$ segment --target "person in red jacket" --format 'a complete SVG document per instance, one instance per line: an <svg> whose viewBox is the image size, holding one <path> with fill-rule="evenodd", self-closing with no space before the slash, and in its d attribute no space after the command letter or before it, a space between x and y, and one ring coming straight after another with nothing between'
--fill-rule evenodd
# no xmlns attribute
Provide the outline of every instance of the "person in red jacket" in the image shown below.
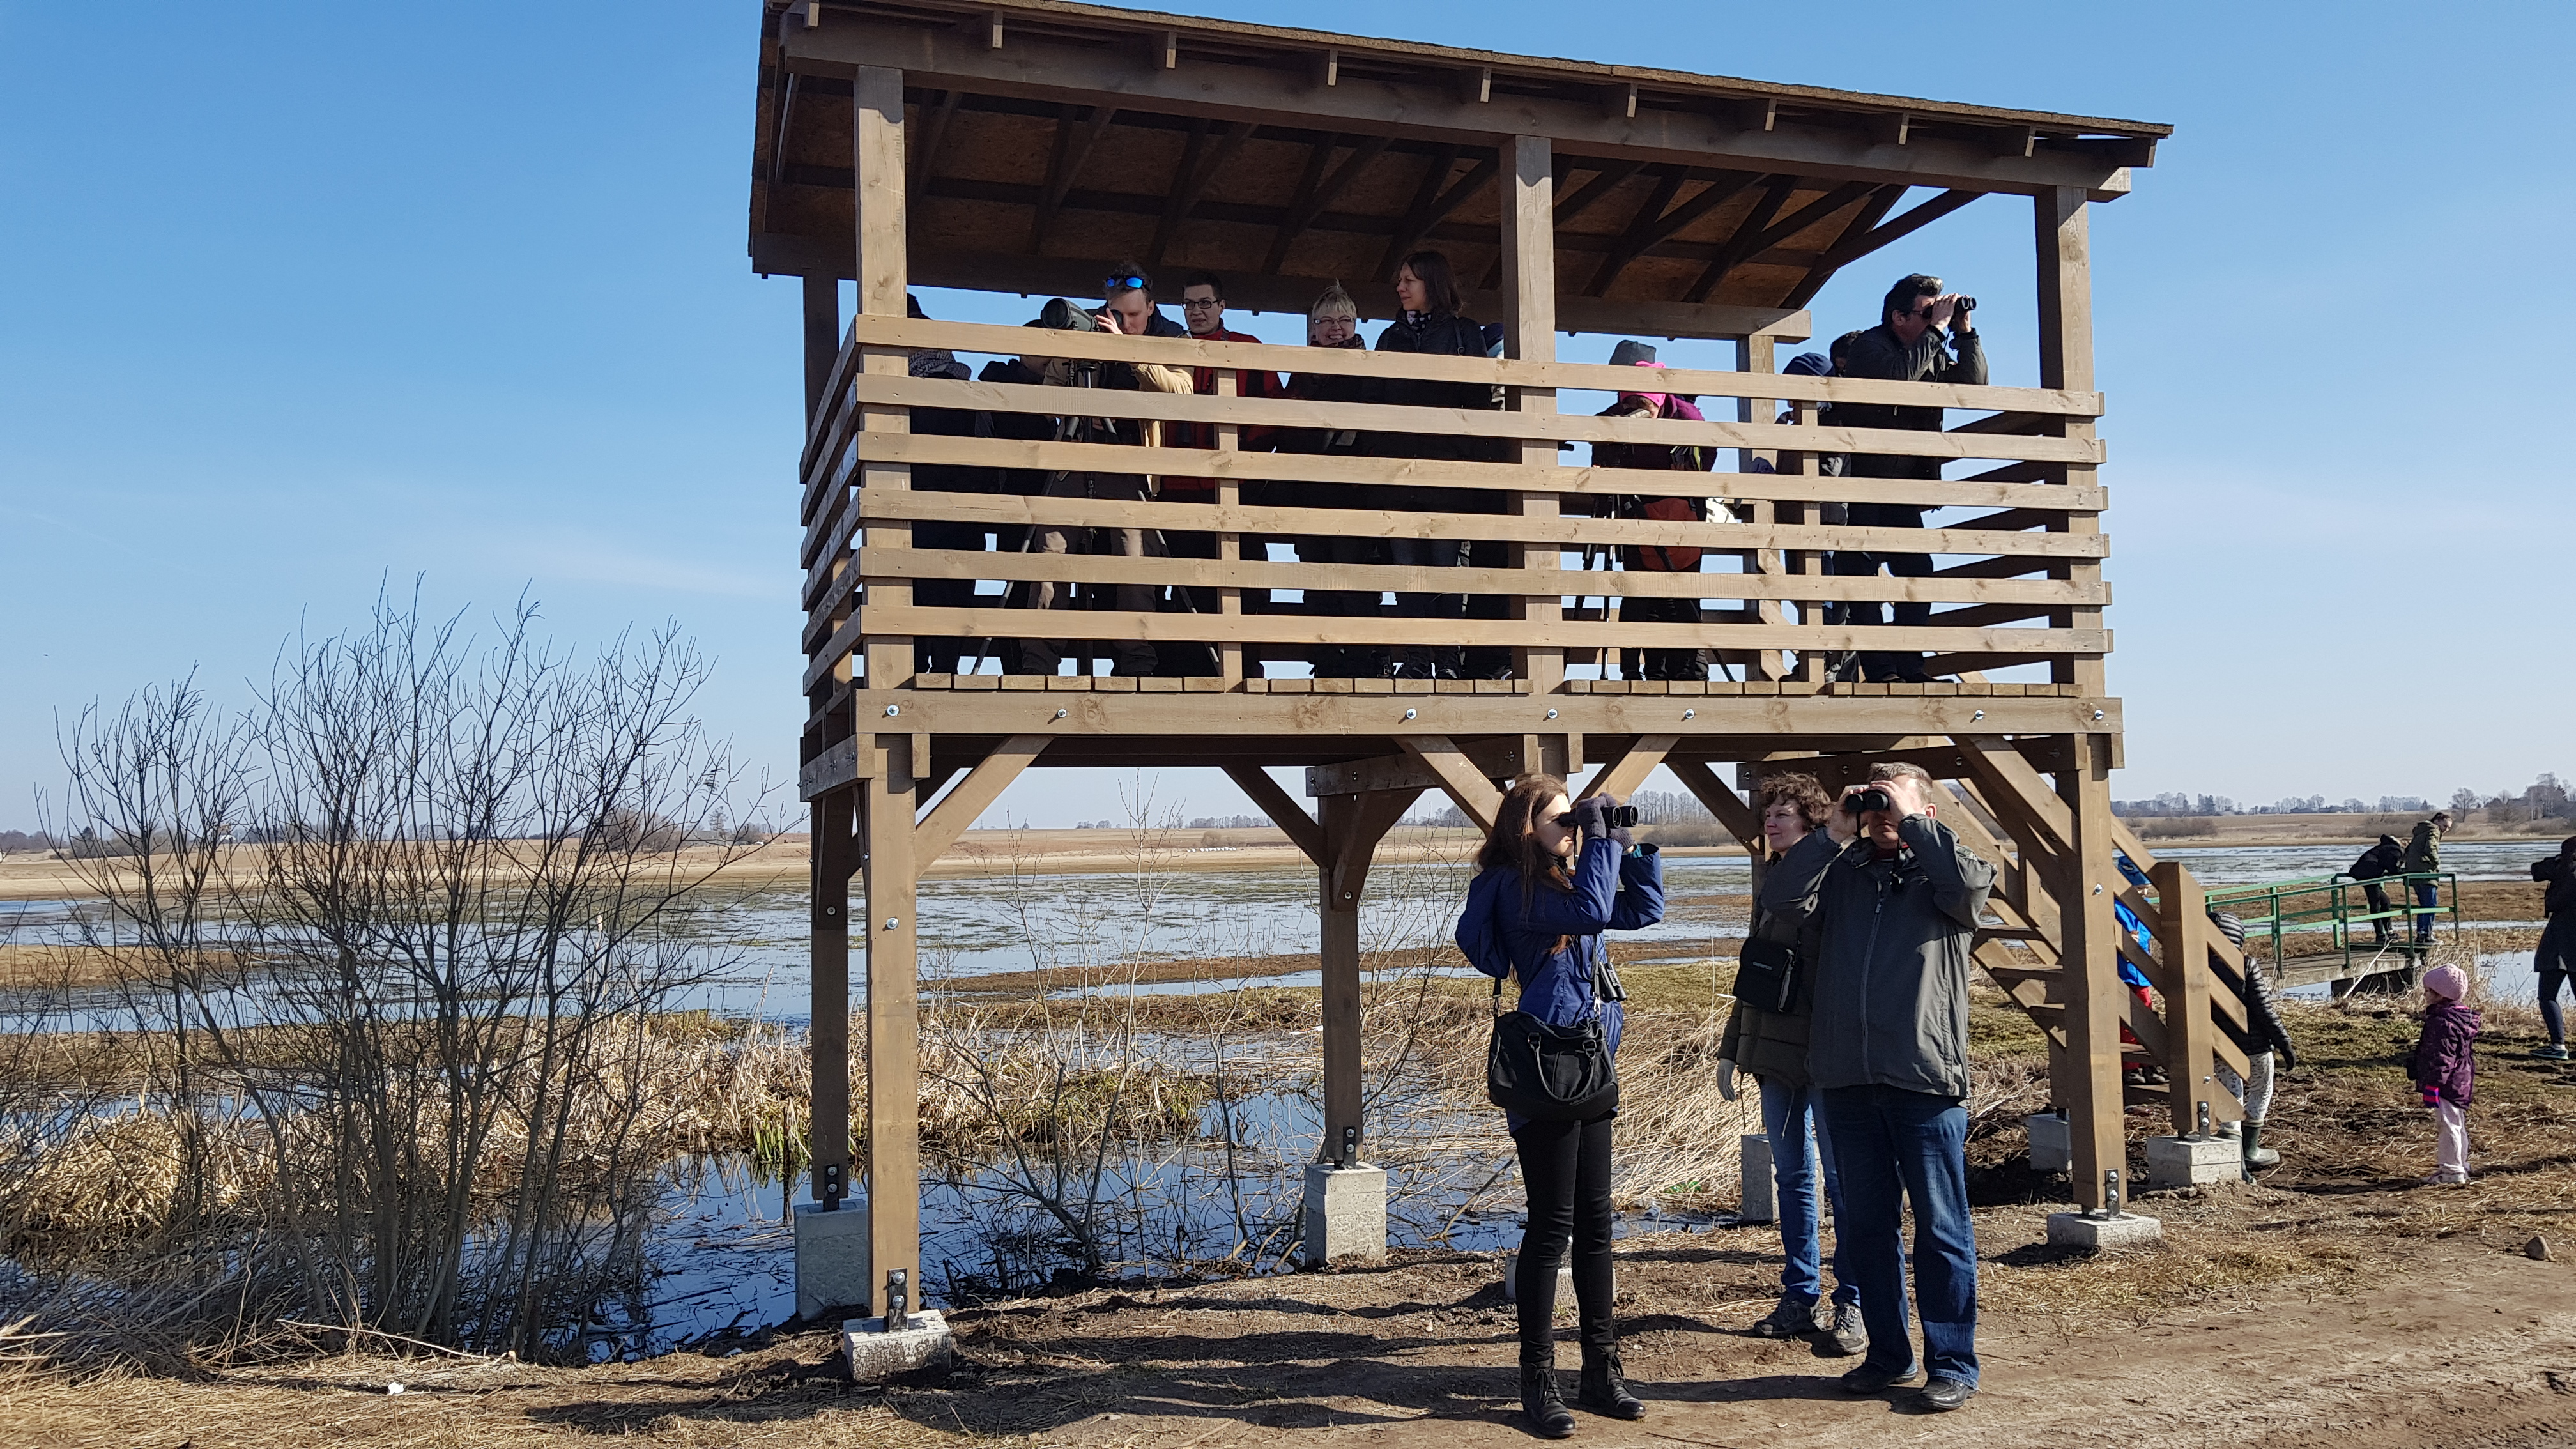
<svg viewBox="0 0 2576 1449"><path fill-rule="evenodd" d="M1215 342L1257 343L1262 339L1225 328L1224 283L1216 273L1201 271L1188 277L1181 294L1184 322L1192 339ZM1165 501L1214 503L1215 483L1211 478L1166 476L1160 485ZM1169 533L1167 543L1172 557L1213 560L1220 556L1215 533ZM1265 370L1237 370L1233 373L1237 397L1276 398L1285 395L1277 375ZM1166 446L1212 450L1217 441L1215 424L1184 422L1166 428ZM1275 445L1272 428L1242 427L1236 445L1242 451L1270 451ZM1220 367L1200 366L1191 369L1194 394L1214 397L1219 391ZM1215 614L1219 607L1214 589L1180 590L1192 612ZM1243 559L1266 561L1268 540L1246 535L1240 544ZM1246 590L1240 603L1245 613L1263 612L1268 600L1266 591ZM1206 669L1190 668L1180 672L1213 673L1213 659Z"/></svg>

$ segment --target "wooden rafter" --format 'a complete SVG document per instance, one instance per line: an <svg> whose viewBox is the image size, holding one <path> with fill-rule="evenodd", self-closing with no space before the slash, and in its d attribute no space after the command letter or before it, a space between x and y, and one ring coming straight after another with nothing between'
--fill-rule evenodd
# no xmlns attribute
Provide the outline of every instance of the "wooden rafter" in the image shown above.
<svg viewBox="0 0 2576 1449"><path fill-rule="evenodd" d="M1712 262L1686 295L1692 303L1706 300L1734 268L1756 258L1863 197L1873 189L1868 182L1848 182L1775 224L1761 226L1755 218L1766 218L1787 196L1778 190L1765 195L1764 201L1739 229L1735 240Z"/></svg>
<svg viewBox="0 0 2576 1449"><path fill-rule="evenodd" d="M1584 798L1607 793L1625 799L1633 794L1655 767L1662 762L1679 741L1680 736L1668 734L1638 735L1620 758L1601 769L1580 793Z"/></svg>
<svg viewBox="0 0 2576 1449"><path fill-rule="evenodd" d="M925 105L919 140L909 149L907 188L917 204L935 170L963 92L951 89L940 93L936 101Z"/></svg>
<svg viewBox="0 0 2576 1449"><path fill-rule="evenodd" d="M1718 821L1720 825L1749 846L1760 839L1760 821L1748 804L1703 761L1667 757L1665 765Z"/></svg>
<svg viewBox="0 0 2576 1449"><path fill-rule="evenodd" d="M1500 168L1499 158L1490 156L1479 162L1466 176L1444 190L1434 191L1435 183L1445 180L1455 161L1454 152L1438 160L1426 174L1424 187L1415 205L1399 225L1381 262L1380 276L1391 282L1405 257L1415 251L1426 236L1471 197L1491 185Z"/></svg>
<svg viewBox="0 0 2576 1449"><path fill-rule="evenodd" d="M925 867L940 858L956 841L1041 754L1052 738L1044 735L1010 735L968 773L914 828L913 860L916 867Z"/></svg>
<svg viewBox="0 0 2576 1449"><path fill-rule="evenodd" d="M1438 780L1441 789L1480 830L1492 830L1503 795L1456 744L1445 736L1398 736L1397 743Z"/></svg>
<svg viewBox="0 0 2576 1449"><path fill-rule="evenodd" d="M1043 253L1044 244L1067 195L1087 159L1119 113L1113 106L1092 107L1086 117L1076 118L1082 108L1067 106L1057 125L1056 139L1047 178L1032 217L1028 249L1032 254Z"/></svg>
<svg viewBox="0 0 2576 1449"><path fill-rule="evenodd" d="M1247 796L1272 819L1313 863L1320 867L1328 867L1332 861L1331 849L1318 822L1260 767L1249 765L1228 765L1224 771Z"/></svg>
<svg viewBox="0 0 2576 1449"><path fill-rule="evenodd" d="M1890 184L1861 211L1842 236L1812 266L1807 277L1789 295L1784 305L1804 306L1841 267L1890 244L1974 201L1982 192L1948 190L1912 208L1894 220L1880 224L1880 220L1909 187Z"/></svg>
<svg viewBox="0 0 2576 1449"><path fill-rule="evenodd" d="M1586 295L1603 296L1630 264L1760 180L1758 173L1733 173L1716 178L1691 199L1665 213L1659 206L1641 210L1620 242L1604 260L1586 290ZM1655 200L1667 201L1672 193L1659 186Z"/></svg>
<svg viewBox="0 0 2576 1449"><path fill-rule="evenodd" d="M1211 131L1195 128L1145 261L1148 266L1159 266L1178 231L1210 185L1254 131L1251 122L1224 122L1214 127L1214 146L1204 144Z"/></svg>
<svg viewBox="0 0 2576 1449"><path fill-rule="evenodd" d="M1276 274L1284 264L1291 248L1352 183L1389 147L1391 137L1371 136L1359 142L1351 155L1313 186L1304 186L1277 228L1263 271ZM1310 159L1310 170L1318 170L1341 140L1336 136L1320 144Z"/></svg>
<svg viewBox="0 0 2576 1449"><path fill-rule="evenodd" d="M1592 180L1557 203L1553 218L1555 225L1562 227L1583 214L1599 201L1644 169L1648 163L1636 159L1595 163L1600 167Z"/></svg>

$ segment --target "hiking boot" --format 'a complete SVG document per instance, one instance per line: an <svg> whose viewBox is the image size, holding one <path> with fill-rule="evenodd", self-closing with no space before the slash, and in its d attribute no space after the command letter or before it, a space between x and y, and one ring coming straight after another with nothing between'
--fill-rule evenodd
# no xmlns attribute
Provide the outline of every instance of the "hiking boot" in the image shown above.
<svg viewBox="0 0 2576 1449"><path fill-rule="evenodd" d="M1933 1377L1917 1397L1916 1404L1926 1412L1949 1412L1964 1406L1976 1392L1975 1387L1961 1380L1945 1377Z"/></svg>
<svg viewBox="0 0 2576 1449"><path fill-rule="evenodd" d="M1841 1375L1841 1384L1846 1391L1859 1395L1871 1395L1910 1383L1920 1370L1918 1364L1910 1363L1900 1369L1891 1370L1866 1363Z"/></svg>
<svg viewBox="0 0 2576 1449"><path fill-rule="evenodd" d="M2569 1049L2562 1043L2553 1042L2535 1049L2531 1054L2533 1059L2551 1061L2569 1061Z"/></svg>
<svg viewBox="0 0 2576 1449"><path fill-rule="evenodd" d="M1571 1437L1576 1427L1574 1418L1564 1402L1553 1366L1525 1364L1520 1367L1521 1394L1524 1412L1534 1433L1541 1438L1560 1439Z"/></svg>
<svg viewBox="0 0 2576 1449"><path fill-rule="evenodd" d="M1785 1294L1768 1315L1752 1325L1750 1331L1754 1336L1769 1339L1785 1339L1802 1336L1815 1331L1816 1300Z"/></svg>
<svg viewBox="0 0 2576 1449"><path fill-rule="evenodd" d="M1856 1303L1835 1305L1830 1329L1822 1346L1830 1356L1858 1356L1866 1351L1868 1340L1865 1322Z"/></svg>
<svg viewBox="0 0 2576 1449"><path fill-rule="evenodd" d="M1620 1357L1616 1348L1597 1350L1588 1345L1583 1348L1583 1359L1576 1404L1605 1417L1634 1421L1647 1418L1646 1406L1629 1392L1623 1382Z"/></svg>
<svg viewBox="0 0 2576 1449"><path fill-rule="evenodd" d="M2243 1160L2249 1172L2279 1166L2282 1156L2276 1151L2259 1145L2263 1124L2248 1122L2242 1128Z"/></svg>

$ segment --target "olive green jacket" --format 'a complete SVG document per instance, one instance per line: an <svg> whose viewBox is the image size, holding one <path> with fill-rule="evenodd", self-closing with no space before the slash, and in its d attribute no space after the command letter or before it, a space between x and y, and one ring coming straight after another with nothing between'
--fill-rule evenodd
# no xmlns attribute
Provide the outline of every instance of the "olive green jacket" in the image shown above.
<svg viewBox="0 0 2576 1449"><path fill-rule="evenodd" d="M2400 870L2408 874L2435 872L2440 870L2439 849L2439 835L2428 820L2419 823L2414 827L2410 841L2401 859Z"/></svg>

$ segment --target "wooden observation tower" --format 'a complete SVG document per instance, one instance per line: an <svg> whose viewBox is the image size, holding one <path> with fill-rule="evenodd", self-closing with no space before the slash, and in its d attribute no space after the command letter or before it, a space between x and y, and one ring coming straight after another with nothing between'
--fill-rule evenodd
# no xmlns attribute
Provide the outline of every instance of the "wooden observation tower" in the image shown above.
<svg viewBox="0 0 2576 1449"><path fill-rule="evenodd" d="M749 223L754 269L803 277L808 431L801 460L807 720L800 755L812 830L816 1200L835 1207L849 1190L851 933L864 937L867 1229L874 1283L918 1268L915 882L1024 768L1188 765L1224 768L1315 862L1321 919L1327 1146L1361 1122L1357 915L1376 841L1428 789L1483 821L1512 773L1606 765L1593 787L1629 791L1660 763L1747 840L1757 826L1715 767L1790 764L1838 784L1883 759L1915 760L1961 793L1952 824L2002 871L1979 961L2047 1029L2079 1203L2125 1190L2123 1065L2161 1065L2176 1133L2241 1115L2211 1067L2245 1064L2212 1015L2238 1010L2217 973L2236 964L2180 867L2155 862L2109 811L2122 708L2105 686L2107 588L2087 236L2089 206L2123 197L2168 127L1377 40L1038 0L772 0L764 14ZM1154 448L914 431L914 408L1045 418L1066 410L1063 389L910 376L915 349L1010 356L1031 346L1023 329L907 319L911 286L1095 299L1122 257L1162 273L1222 272L1234 306L1297 313L1337 279L1375 310L1402 257L1430 245L1453 259L1471 316L1504 325L1501 358L1443 357L1052 331L1048 357L1478 384L1503 400L1489 411L1231 395L1093 392L1087 412L1201 426L1212 447ZM1805 304L1832 275L1926 224L1983 198L2031 213L2041 365L2036 387L1966 387L1779 375L1777 345L1810 336ZM1194 647L1213 667L1195 678L922 672L915 641L1044 633L1106 655L1119 640ZM1637 369L1559 361L1560 334L1732 340L1735 369L1658 371L1652 386L1704 399L1708 422L1561 413L1559 391L1637 389ZM1569 465L1559 443L1691 443L1736 451L1742 469L1700 477L1730 507L1699 523L1618 518L1606 499L1674 492L1673 474ZM1352 642L1508 649L1509 679L1315 679L1309 651ZM1088 470L1214 480L1207 501L936 490L961 469ZM1188 589L1198 608L997 611L933 581ZM1484 440L1473 462L1258 451L1247 438L1283 426ZM1475 539L1472 568L1274 559L1263 539ZM1199 558L1021 551L995 542L1044 525L1214 535ZM1501 602L1460 620L1316 611L1284 595L1450 592ZM1700 682L1602 678L1620 648L1710 649L1725 663ZM1819 424L1828 402L1949 408L1946 431L1857 430ZM1866 649L1920 652L1933 683L1836 683L1828 657ZM1580 569L1582 558L1641 543L1704 549L1699 573ZM1823 476L1830 453L1940 459L1938 480ZM1929 577L1841 576L1828 557L1839 550L1928 551ZM1922 531L1826 523L1831 504L1947 509ZM1695 597L1700 623L1623 621L1619 598ZM1928 604L1920 625L1835 624L1850 602ZM1307 766L1307 806L1263 769ZM2121 984L2124 955L2155 985L2151 1006ZM2115 921L2119 901L2148 925L2151 949ZM839 315L840 282L856 279L857 316Z"/></svg>

